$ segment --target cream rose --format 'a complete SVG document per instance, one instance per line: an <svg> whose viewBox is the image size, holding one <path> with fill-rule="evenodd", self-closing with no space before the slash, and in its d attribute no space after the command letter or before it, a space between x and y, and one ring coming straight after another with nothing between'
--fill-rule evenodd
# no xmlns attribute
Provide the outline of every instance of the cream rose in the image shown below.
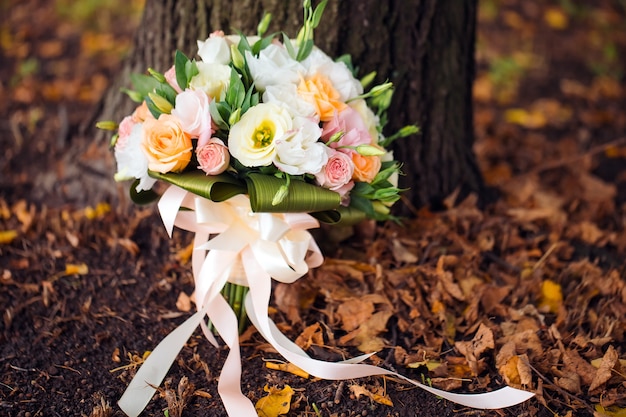
<svg viewBox="0 0 626 417"><path fill-rule="evenodd" d="M293 127L292 117L287 110L273 103L260 103L243 114L240 120L231 127L228 140L228 146L233 157L245 166L249 167L266 166L271 164L275 156L275 146L274 139L282 137Z"/></svg>
<svg viewBox="0 0 626 417"><path fill-rule="evenodd" d="M215 100L223 100L230 83L231 71L231 66L215 63L197 62L198 74L195 75L190 81L189 87L194 90L202 90L211 98Z"/></svg>
<svg viewBox="0 0 626 417"><path fill-rule="evenodd" d="M180 172L187 166L191 159L192 151L192 145L191 138L183 130L178 120L174 115L162 114L158 120L148 119L143 123L143 132L142 149L148 160L148 167L150 170L162 173L173 172Z"/></svg>
<svg viewBox="0 0 626 417"><path fill-rule="evenodd" d="M230 161L230 156L228 150L223 141L218 138L212 137L203 146L199 146L196 150L196 154L200 169L204 171L208 175L217 175L223 172L228 168Z"/></svg>

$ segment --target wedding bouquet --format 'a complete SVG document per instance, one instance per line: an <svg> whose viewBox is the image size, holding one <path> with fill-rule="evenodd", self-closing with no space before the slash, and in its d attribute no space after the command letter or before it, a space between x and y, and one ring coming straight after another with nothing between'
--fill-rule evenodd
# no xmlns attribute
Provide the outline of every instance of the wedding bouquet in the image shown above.
<svg viewBox="0 0 626 417"><path fill-rule="evenodd" d="M280 333L267 314L272 279L290 284L324 260L308 229L319 226L318 220L330 223L353 223L366 218L377 220L394 219L389 207L400 198L397 182L400 166L388 148L394 140L417 132L416 126L408 126L386 137L383 133L393 85L385 83L368 88L376 74L357 79L348 56L335 61L314 45L313 30L319 25L326 0L313 9L309 0L304 1L304 24L294 41L283 33L265 35L270 17L263 18L256 36L226 35L219 30L198 43L198 59L190 59L177 50L173 66L163 73L153 70L132 76L133 89L125 92L140 105L119 123L105 122L98 126L116 131L112 141L117 167L116 180L132 179L131 196L137 203L159 199L159 211L170 236L174 226L196 233L193 266L197 312L169 335L152 352L134 378L119 404L128 415L140 414L181 349L198 325L212 344L217 345L216 332L231 349L217 387L230 416L256 416L253 406L239 390L240 369L238 335L246 315L264 338L290 362L321 378L345 379L384 374L400 375L369 365L359 364L367 355L337 364L314 360ZM159 179L170 186L160 197L153 188ZM409 381L441 396L447 393ZM203 317L208 316L214 332L206 324ZM470 405L462 396L453 400Z"/></svg>

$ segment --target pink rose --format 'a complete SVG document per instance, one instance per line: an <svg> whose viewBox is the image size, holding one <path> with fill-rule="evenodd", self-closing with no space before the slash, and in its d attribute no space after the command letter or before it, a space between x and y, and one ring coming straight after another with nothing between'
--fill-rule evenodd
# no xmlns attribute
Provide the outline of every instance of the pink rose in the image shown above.
<svg viewBox="0 0 626 417"><path fill-rule="evenodd" d="M349 106L339 113L335 113L331 120L323 124L322 140L327 143L334 134L341 132L345 132L340 140L329 144L330 147L335 148L346 146L356 146L365 144L368 145L372 143L372 138L367 127L360 114Z"/></svg>
<svg viewBox="0 0 626 417"><path fill-rule="evenodd" d="M202 90L191 90L187 89L176 96L175 106L171 113L178 118L182 127L185 132L192 137L198 137L198 146L205 145L213 132L213 128L209 108L209 97Z"/></svg>
<svg viewBox="0 0 626 417"><path fill-rule="evenodd" d="M176 77L175 66L173 66L163 74L167 82L177 93L181 93L182 91L181 87L178 84Z"/></svg>
<svg viewBox="0 0 626 417"><path fill-rule="evenodd" d="M319 173L315 174L316 179L319 185L323 187L339 193L343 196L352 188L351 181L354 171L354 165L351 159L347 154L333 150L329 148L330 155L327 164L323 167Z"/></svg>
<svg viewBox="0 0 626 417"><path fill-rule="evenodd" d="M199 164L199 168L203 170L208 175L217 175L223 172L229 167L230 157L228 150L223 141L218 138L213 137L208 140L207 143L197 147L196 152L197 159Z"/></svg>
<svg viewBox="0 0 626 417"><path fill-rule="evenodd" d="M126 116L120 123L118 129L118 138L115 145L116 148L123 148L126 144L130 135L135 124L134 120L133 120L132 116Z"/></svg>

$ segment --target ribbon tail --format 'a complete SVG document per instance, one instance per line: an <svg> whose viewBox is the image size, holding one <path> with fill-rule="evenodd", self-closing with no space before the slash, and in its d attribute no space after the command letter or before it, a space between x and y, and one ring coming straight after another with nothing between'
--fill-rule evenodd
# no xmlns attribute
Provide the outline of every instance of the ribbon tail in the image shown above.
<svg viewBox="0 0 626 417"><path fill-rule="evenodd" d="M206 313L201 310L190 317L161 341L152 352L141 366L123 394L118 403L119 407L130 417L137 417L143 410L151 399L172 365L175 359L178 355L187 341L193 333Z"/></svg>
<svg viewBox="0 0 626 417"><path fill-rule="evenodd" d="M226 409L228 416L235 417L257 417L257 413L252 403L241 391L241 360L239 343L238 324L237 318L233 311L224 298L220 294L211 300L207 307L207 313L211 321L230 350L221 372L218 384L218 391Z"/></svg>
<svg viewBox="0 0 626 417"><path fill-rule="evenodd" d="M391 375L402 379L433 394L453 402L470 407L480 409L496 409L503 408L518 404L532 397L534 393L507 387L492 392L477 394L463 394L451 393L430 387L391 371L371 365L345 362L330 363L310 358L305 352L279 332L269 317L267 311L271 289L271 279L259 275L266 274L254 259L248 258L243 264L249 277L250 289L245 301L246 307L250 320L265 339L287 360L310 374L324 379L339 380L358 378L377 375ZM357 359L362 360L368 356L363 354Z"/></svg>

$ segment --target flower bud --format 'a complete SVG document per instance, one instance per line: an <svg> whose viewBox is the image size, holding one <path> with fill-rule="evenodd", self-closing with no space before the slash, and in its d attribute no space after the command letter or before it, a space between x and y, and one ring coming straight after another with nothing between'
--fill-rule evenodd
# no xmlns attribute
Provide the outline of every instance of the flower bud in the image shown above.
<svg viewBox="0 0 626 417"><path fill-rule="evenodd" d="M149 93L148 96L152 101L157 109L163 113L169 114L173 108L172 104L166 99L159 95L154 93Z"/></svg>
<svg viewBox="0 0 626 417"><path fill-rule="evenodd" d="M142 95L138 92L133 90L125 89L127 88L122 88L121 91L126 94L135 102L139 103L143 102L144 99Z"/></svg>
<svg viewBox="0 0 626 417"><path fill-rule="evenodd" d="M355 149L358 154L365 156L381 156L385 154L386 152L378 147L370 145L358 145Z"/></svg>
<svg viewBox="0 0 626 417"><path fill-rule="evenodd" d="M409 125L402 127L398 132L398 136L401 137L406 137L417 133L420 131L419 127L418 127L414 125Z"/></svg>
<svg viewBox="0 0 626 417"><path fill-rule="evenodd" d="M148 68L148 71L151 76L161 83L167 82L166 81L166 79L164 75L151 68Z"/></svg>
<svg viewBox="0 0 626 417"><path fill-rule="evenodd" d="M272 17L272 13L266 12L263 17L259 23L257 27L257 32L258 36L262 37L267 30L271 21Z"/></svg>
<svg viewBox="0 0 626 417"><path fill-rule="evenodd" d="M286 185L281 185L278 190L274 196L272 201L272 205L275 206L281 203L287 196L289 192L289 187Z"/></svg>
<svg viewBox="0 0 626 417"><path fill-rule="evenodd" d="M113 131L117 130L119 125L113 121L108 120L110 121L100 121L96 123L96 127L99 129Z"/></svg>
<svg viewBox="0 0 626 417"><path fill-rule="evenodd" d="M237 69L242 70L245 68L245 60L243 56L234 43L230 47L231 53L231 57L233 64Z"/></svg>
<svg viewBox="0 0 626 417"><path fill-rule="evenodd" d="M231 126L235 124L240 120L241 116L241 108L238 108L234 110L229 117L228 124Z"/></svg>
<svg viewBox="0 0 626 417"><path fill-rule="evenodd" d="M364 89L365 88L373 81L377 74L376 71L373 71L361 78L360 82Z"/></svg>

